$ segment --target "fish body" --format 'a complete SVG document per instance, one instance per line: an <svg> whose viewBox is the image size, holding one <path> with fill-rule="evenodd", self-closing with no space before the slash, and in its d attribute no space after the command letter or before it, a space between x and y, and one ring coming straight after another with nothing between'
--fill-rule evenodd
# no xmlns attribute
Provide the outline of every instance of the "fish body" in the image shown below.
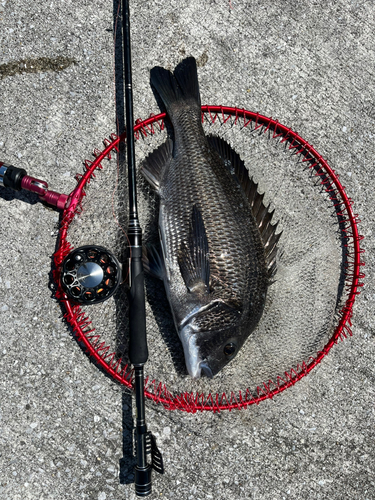
<svg viewBox="0 0 375 500"><path fill-rule="evenodd" d="M157 192L160 198L159 229L162 251L160 255L154 250L149 253L148 269L163 280L177 331L183 345L186 365L190 376L197 378L203 374L212 377L234 357L260 320L264 307L271 274L274 270L277 238L271 220L272 216L264 206L255 185L250 179L242 161L226 142L217 137L206 136L202 128L200 99L195 58L187 58L176 67L173 74L159 66L151 70L151 83L163 101L172 124L174 137L152 153L141 166L143 174Z"/></svg>

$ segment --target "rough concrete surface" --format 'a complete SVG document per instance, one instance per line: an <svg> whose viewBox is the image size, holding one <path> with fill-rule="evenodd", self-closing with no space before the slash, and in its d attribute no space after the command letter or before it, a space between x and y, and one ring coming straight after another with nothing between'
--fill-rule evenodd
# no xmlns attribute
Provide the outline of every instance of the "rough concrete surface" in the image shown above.
<svg viewBox="0 0 375 500"><path fill-rule="evenodd" d="M159 111L149 85L149 70L157 64L172 68L185 55L196 56L203 103L238 106L272 116L297 131L317 149L339 174L361 219L360 232L364 237L366 283L354 307L353 336L338 344L311 374L277 397L242 411L190 414L167 411L153 404L147 404L147 425L157 437L166 468L164 476L154 475L152 498L181 499L371 499L375 498L374 408L374 259L373 255L374 171L375 12L372 0L259 1L191 0L185 2L132 0L131 5L135 118ZM116 500L135 497L132 481L131 432L134 400L94 366L73 339L51 290L51 260L56 244L59 213L43 206L33 194L0 189L0 399L0 499L69 499ZM75 185L74 174L82 169L82 161L116 129L115 109L114 32L118 2L55 0L29 2L2 0L0 4L1 41L0 46L0 160L27 169L29 175L46 180L52 190L69 193Z"/></svg>

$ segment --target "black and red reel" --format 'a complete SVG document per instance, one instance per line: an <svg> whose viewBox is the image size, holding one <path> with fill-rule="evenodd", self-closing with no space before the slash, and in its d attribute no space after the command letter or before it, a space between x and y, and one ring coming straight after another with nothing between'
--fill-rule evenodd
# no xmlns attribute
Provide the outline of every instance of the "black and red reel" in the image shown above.
<svg viewBox="0 0 375 500"><path fill-rule="evenodd" d="M102 247L94 245L88 245L77 248L67 255L62 263L60 281L64 291L69 298L81 304L92 304L102 302L110 298L116 291L121 281L121 266L118 260L111 252Z"/></svg>

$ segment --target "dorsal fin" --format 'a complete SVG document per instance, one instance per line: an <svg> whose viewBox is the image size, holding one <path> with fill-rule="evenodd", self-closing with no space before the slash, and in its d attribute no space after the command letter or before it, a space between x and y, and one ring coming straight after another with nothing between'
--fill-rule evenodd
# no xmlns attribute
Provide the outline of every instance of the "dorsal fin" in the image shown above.
<svg viewBox="0 0 375 500"><path fill-rule="evenodd" d="M172 158L173 146L172 140L169 137L166 142L150 153L142 163L141 166L141 171L143 175L156 192L159 192L160 188L160 184L163 174Z"/></svg>
<svg viewBox="0 0 375 500"><path fill-rule="evenodd" d="M278 223L274 224L271 223L274 212L269 210L270 204L267 208L263 203L264 193L259 195L258 186L249 175L244 163L239 156L224 139L216 136L209 135L207 138L210 146L217 151L226 166L240 187L248 201L255 219L258 225L262 241L264 245L268 271L268 275L271 280L276 271L276 262L277 244L282 233L275 234Z"/></svg>
<svg viewBox="0 0 375 500"><path fill-rule="evenodd" d="M178 257L178 261L181 273L186 285L190 292L200 289L208 294L210 290L209 280L210 282L210 268L208 244L204 222L201 213L195 204L192 213L192 218L190 226L190 233L188 239L188 243L182 241Z"/></svg>

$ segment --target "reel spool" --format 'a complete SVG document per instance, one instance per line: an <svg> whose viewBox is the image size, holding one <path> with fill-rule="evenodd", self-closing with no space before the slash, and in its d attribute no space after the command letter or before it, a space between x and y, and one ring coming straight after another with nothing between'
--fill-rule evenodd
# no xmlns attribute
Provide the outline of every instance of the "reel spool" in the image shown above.
<svg viewBox="0 0 375 500"><path fill-rule="evenodd" d="M62 263L61 272L61 285L64 291L69 298L81 304L92 304L102 302L110 298L116 291L121 281L121 265L113 254L104 248L96 245L86 245L78 248L68 254Z"/></svg>

